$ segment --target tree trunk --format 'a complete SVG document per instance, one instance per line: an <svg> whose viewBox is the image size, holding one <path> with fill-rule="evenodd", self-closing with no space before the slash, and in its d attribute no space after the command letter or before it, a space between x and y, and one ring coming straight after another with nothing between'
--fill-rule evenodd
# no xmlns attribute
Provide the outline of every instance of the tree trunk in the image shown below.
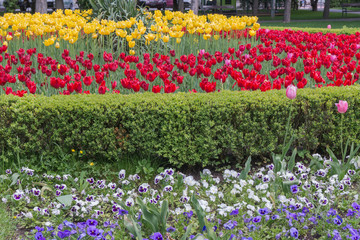
<svg viewBox="0 0 360 240"><path fill-rule="evenodd" d="M199 0L192 0L191 3L191 8L194 13L194 14L198 15L199 4Z"/></svg>
<svg viewBox="0 0 360 240"><path fill-rule="evenodd" d="M182 0L178 0L178 10L182 12L184 12L184 1Z"/></svg>
<svg viewBox="0 0 360 240"><path fill-rule="evenodd" d="M64 10L64 1L62 0L55 0L55 9L60 9Z"/></svg>
<svg viewBox="0 0 360 240"><path fill-rule="evenodd" d="M258 12L259 0L253 0L252 12L253 16L257 16Z"/></svg>
<svg viewBox="0 0 360 240"><path fill-rule="evenodd" d="M291 0L285 0L284 15L284 23L290 23L291 17Z"/></svg>
<svg viewBox="0 0 360 240"><path fill-rule="evenodd" d="M311 3L312 11L317 11L317 8L318 0L311 0Z"/></svg>
<svg viewBox="0 0 360 240"><path fill-rule="evenodd" d="M178 5L178 4L177 0L173 0L173 11L178 11L179 10Z"/></svg>
<svg viewBox="0 0 360 240"><path fill-rule="evenodd" d="M275 14L276 2L275 0L271 0L271 18L275 18Z"/></svg>
<svg viewBox="0 0 360 240"><path fill-rule="evenodd" d="M43 13L41 14L47 13L47 0L36 0L35 8L35 12L36 12Z"/></svg>
<svg viewBox="0 0 360 240"><path fill-rule="evenodd" d="M330 6L331 0L325 0L324 6L323 17L324 19L328 19L329 17L330 10Z"/></svg>

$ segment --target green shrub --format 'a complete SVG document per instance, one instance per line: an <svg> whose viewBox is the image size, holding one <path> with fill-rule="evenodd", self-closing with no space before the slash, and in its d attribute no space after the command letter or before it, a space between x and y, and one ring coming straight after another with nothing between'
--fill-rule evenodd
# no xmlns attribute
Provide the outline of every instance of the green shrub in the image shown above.
<svg viewBox="0 0 360 240"><path fill-rule="evenodd" d="M29 158L42 155L49 158L56 155L59 146L66 152L71 152L71 149L82 150L89 160L105 160L118 159L125 155L139 152L167 159L175 165L213 165L222 159L230 156L244 162L249 156L269 157L272 151L281 152L289 108L293 108L291 126L297 137L295 144L299 150L303 149L311 152L324 151L327 145L336 151L340 149L340 116L334 104L340 100L348 100L349 110L344 116L344 139L349 138L359 144L360 122L360 111L357 111L360 103L360 87L331 87L319 89L298 89L298 96L292 101L286 98L285 90L264 92L244 92L224 91L219 93L203 94L198 93L156 94L151 93L124 95L80 95L43 97L45 96L29 96L22 98L11 96L0 96L0 147L3 151L3 160L9 159L12 153L20 152Z"/></svg>
<svg viewBox="0 0 360 240"><path fill-rule="evenodd" d="M345 34L356 34L358 31L359 33L359 28L352 28L344 27L340 29L336 29L320 28L311 28L287 27L281 27L269 26L265 26L264 28L276 30L279 30L290 29L294 31L301 31L311 33L318 33L320 32L324 34L328 33Z"/></svg>

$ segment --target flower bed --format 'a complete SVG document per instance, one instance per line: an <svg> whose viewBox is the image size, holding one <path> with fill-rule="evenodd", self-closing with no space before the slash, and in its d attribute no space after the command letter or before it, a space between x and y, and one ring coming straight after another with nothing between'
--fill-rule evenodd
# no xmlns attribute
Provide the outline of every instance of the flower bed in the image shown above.
<svg viewBox="0 0 360 240"><path fill-rule="evenodd" d="M259 29L257 18L241 17L227 18L221 15L196 16L191 13L186 14L167 12L163 15L159 12L143 15L144 19L132 19L118 22L93 19L88 23L90 12L84 12L82 16L68 11L65 16L58 12L48 15L10 14L0 18L4 29L11 27L13 32L3 32L1 39L4 45L0 49L2 64L0 68L0 85L4 86L0 92L22 96L26 93L47 95L84 93L85 94L95 93L104 94L108 92L127 94L137 92L171 93L176 92L214 92L224 90L258 90L265 91L284 88L292 84L299 88L352 85L358 81L360 70L360 43L359 32L348 35L338 35L330 33L308 33L300 31ZM90 34L101 35L99 40L93 40ZM252 24L252 29L245 28ZM56 38L59 42L54 45Z"/></svg>
<svg viewBox="0 0 360 240"><path fill-rule="evenodd" d="M352 187L360 178L355 170L360 164L358 158L353 159L355 166L351 164L343 177L334 174L336 169L331 167L334 159L328 159L316 154L312 156L318 163L310 168L300 163L291 167L291 160L277 170L277 163L271 164L254 171L249 177L250 164L241 172L226 170L221 176L215 177L206 169L200 173L200 179L196 180L193 176L167 169L157 175L152 182L145 182L137 175L128 175L125 170L121 170L116 178L104 179L95 179L84 172L76 175L40 174L29 168L22 168L20 173L13 173L9 168L1 178L0 187L8 190L0 195L2 202L15 211L22 226L37 228L32 234L37 239L61 239L69 237L82 238L87 236L110 239L131 239L133 235L138 239L145 237L152 239L257 239L264 237L275 239L307 239L327 236L332 239L350 238L354 239L359 236L358 232L360 212L358 193L359 186Z"/></svg>

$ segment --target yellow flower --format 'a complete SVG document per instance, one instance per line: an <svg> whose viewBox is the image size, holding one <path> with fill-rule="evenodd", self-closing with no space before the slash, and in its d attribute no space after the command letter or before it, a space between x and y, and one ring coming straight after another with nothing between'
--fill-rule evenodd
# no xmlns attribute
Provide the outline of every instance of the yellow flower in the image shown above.
<svg viewBox="0 0 360 240"><path fill-rule="evenodd" d="M129 51L130 55L135 55L135 51L133 50L131 50Z"/></svg>
<svg viewBox="0 0 360 240"><path fill-rule="evenodd" d="M133 37L131 35L127 35L126 38L127 41L129 42L133 40Z"/></svg>
<svg viewBox="0 0 360 240"><path fill-rule="evenodd" d="M211 38L211 35L209 34L204 34L203 37L204 40L207 40Z"/></svg>
<svg viewBox="0 0 360 240"><path fill-rule="evenodd" d="M21 33L17 31L14 35L18 38L21 36Z"/></svg>
<svg viewBox="0 0 360 240"><path fill-rule="evenodd" d="M45 47L46 46L50 46L50 45L54 44L55 40L54 38L48 38L50 39L46 39L44 42Z"/></svg>
<svg viewBox="0 0 360 240"><path fill-rule="evenodd" d="M252 30L250 30L249 33L250 36L252 36L256 35L256 31Z"/></svg>
<svg viewBox="0 0 360 240"><path fill-rule="evenodd" d="M79 154L83 154L83 151L82 150L78 151L81 153Z"/></svg>
<svg viewBox="0 0 360 240"><path fill-rule="evenodd" d="M93 33L92 36L93 39L95 39L99 36L95 33Z"/></svg>
<svg viewBox="0 0 360 240"><path fill-rule="evenodd" d="M6 40L5 42L4 40L3 45L8 46L8 42Z"/></svg>
<svg viewBox="0 0 360 240"><path fill-rule="evenodd" d="M167 43L168 41L169 43L169 37L170 36L167 35L163 36L163 42Z"/></svg>
<svg viewBox="0 0 360 240"><path fill-rule="evenodd" d="M180 44L179 43L181 42L181 38L176 38L176 43Z"/></svg>
<svg viewBox="0 0 360 240"><path fill-rule="evenodd" d="M217 40L220 38L220 35L214 35L214 39Z"/></svg>
<svg viewBox="0 0 360 240"><path fill-rule="evenodd" d="M93 166L95 164L92 162L91 161L90 166Z"/></svg>
<svg viewBox="0 0 360 240"><path fill-rule="evenodd" d="M60 46L59 42L56 42L55 44L55 48L58 48L56 49L60 48Z"/></svg>
<svg viewBox="0 0 360 240"><path fill-rule="evenodd" d="M130 48L133 48L135 45L135 41L129 41L128 43Z"/></svg>
<svg viewBox="0 0 360 240"><path fill-rule="evenodd" d="M18 217L16 216L12 217L15 219Z"/></svg>
<svg viewBox="0 0 360 240"><path fill-rule="evenodd" d="M70 150L74 153L75 151L75 149Z"/></svg>
<svg viewBox="0 0 360 240"><path fill-rule="evenodd" d="M260 24L258 23L254 23L253 26L253 28L255 31L259 29L260 28Z"/></svg>
<svg viewBox="0 0 360 240"><path fill-rule="evenodd" d="M7 35L6 38L7 41L10 41L14 38L10 35Z"/></svg>

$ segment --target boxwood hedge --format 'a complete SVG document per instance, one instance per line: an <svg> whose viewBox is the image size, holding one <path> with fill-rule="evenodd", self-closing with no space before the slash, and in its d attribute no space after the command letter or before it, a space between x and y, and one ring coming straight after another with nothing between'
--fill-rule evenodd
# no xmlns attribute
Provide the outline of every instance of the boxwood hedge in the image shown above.
<svg viewBox="0 0 360 240"><path fill-rule="evenodd" d="M111 94L107 95L37 96L28 96L21 98L13 96L0 96L0 148L3 152L2 156L3 160L10 157L12 153L19 151L27 157L43 155L50 158L57 154L58 145L64 152L69 152L73 149L83 151L89 160L105 160L118 159L125 155L140 153L161 157L178 166L202 164L203 166L215 164L226 156L231 156L241 161L250 155L264 157L269 156L271 152L279 152L282 146L286 124L290 109L292 110L291 127L296 136L295 146L311 152L323 151L328 145L336 151L340 149L341 116L334 104L340 100L347 100L349 104L348 112L343 115L343 138L359 143L360 123L360 86L332 87L317 89L300 89L295 100L286 99L285 90L264 92L228 91L207 94L197 93L155 94L151 93L124 95Z"/></svg>

